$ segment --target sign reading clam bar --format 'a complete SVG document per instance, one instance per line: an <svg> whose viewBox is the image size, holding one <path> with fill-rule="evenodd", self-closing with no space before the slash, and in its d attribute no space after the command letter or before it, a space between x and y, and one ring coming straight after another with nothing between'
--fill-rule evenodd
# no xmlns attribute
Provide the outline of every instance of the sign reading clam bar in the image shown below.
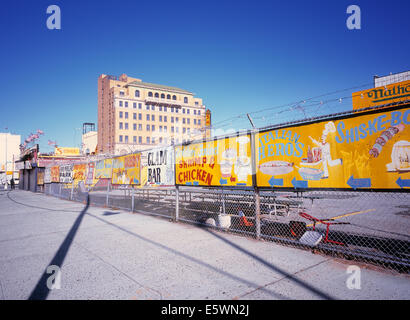
<svg viewBox="0 0 410 320"><path fill-rule="evenodd" d="M319 188L384 189L401 189L410 187L410 108L402 108L389 111L381 110L359 114L353 116L291 127L277 129L256 134L257 185L261 187Z"/></svg>
<svg viewBox="0 0 410 320"><path fill-rule="evenodd" d="M112 180L112 184L133 185L140 185L140 154L130 154L128 155L121 156L113 159Z"/></svg>
<svg viewBox="0 0 410 320"><path fill-rule="evenodd" d="M242 135L244 136L226 138L180 146L175 146L176 172L176 183L180 185L230 186L252 186L252 167L250 141L250 135Z"/></svg>
<svg viewBox="0 0 410 320"><path fill-rule="evenodd" d="M408 100L410 99L410 80L404 81L370 89L352 93L352 98L353 110L354 110L382 105Z"/></svg>
<svg viewBox="0 0 410 320"><path fill-rule="evenodd" d="M141 175L143 185L152 186L170 186L175 184L174 173L175 172L174 149L171 147L167 147L163 148L158 148L143 152L142 151L141 158Z"/></svg>
<svg viewBox="0 0 410 320"><path fill-rule="evenodd" d="M59 169L60 181L60 183L72 183L73 181L72 177L73 173L73 164L69 164L65 165L61 165Z"/></svg>

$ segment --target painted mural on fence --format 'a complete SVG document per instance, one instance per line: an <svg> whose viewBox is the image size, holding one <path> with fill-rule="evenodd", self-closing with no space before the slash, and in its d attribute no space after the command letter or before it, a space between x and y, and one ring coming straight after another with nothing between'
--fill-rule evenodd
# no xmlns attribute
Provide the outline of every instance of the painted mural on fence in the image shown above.
<svg viewBox="0 0 410 320"><path fill-rule="evenodd" d="M242 136L218 139L216 140L175 147L176 171L176 183L180 185L196 185L219 186L252 186L252 167L250 141L250 135L244 135Z"/></svg>
<svg viewBox="0 0 410 320"><path fill-rule="evenodd" d="M112 171L112 184L136 185L140 185L140 154L131 154L122 156L113 159L112 166L113 166Z"/></svg>
<svg viewBox="0 0 410 320"><path fill-rule="evenodd" d="M110 179L112 176L112 163L113 159L103 159L105 160L100 160L96 162L95 167L95 179L99 179L103 178Z"/></svg>
<svg viewBox="0 0 410 320"><path fill-rule="evenodd" d="M263 187L329 188L350 188L354 189L363 188L397 189L410 187L410 109L404 108L391 111L383 111L340 119L330 120L304 125L278 129L256 134L257 185Z"/></svg>
<svg viewBox="0 0 410 320"><path fill-rule="evenodd" d="M72 180L73 174L73 164L69 164L65 165L61 165L59 170L60 178L60 183L72 183L73 179Z"/></svg>
<svg viewBox="0 0 410 320"><path fill-rule="evenodd" d="M94 176L95 164L94 162L91 162L87 164L87 170L85 182L86 185L93 185L98 180L94 180Z"/></svg>
<svg viewBox="0 0 410 320"><path fill-rule="evenodd" d="M148 151L142 152L141 157L141 185L146 186L170 186L175 184L174 174L175 170L174 153L174 149L171 147L161 148L153 149Z"/></svg>
<svg viewBox="0 0 410 320"><path fill-rule="evenodd" d="M44 183L51 183L52 181L51 171L51 167L46 167L44 171Z"/></svg>
<svg viewBox="0 0 410 320"><path fill-rule="evenodd" d="M60 167L58 166L54 166L52 167L51 168L51 182L59 182L60 180Z"/></svg>
<svg viewBox="0 0 410 320"><path fill-rule="evenodd" d="M73 167L73 172L72 176L74 181L76 184L82 181L84 182L86 178L87 170L87 164L83 163L84 164L74 164Z"/></svg>

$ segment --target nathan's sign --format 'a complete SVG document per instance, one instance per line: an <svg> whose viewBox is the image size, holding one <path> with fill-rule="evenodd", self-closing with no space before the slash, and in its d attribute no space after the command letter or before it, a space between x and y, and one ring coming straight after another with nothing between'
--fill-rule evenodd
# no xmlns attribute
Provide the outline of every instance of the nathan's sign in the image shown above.
<svg viewBox="0 0 410 320"><path fill-rule="evenodd" d="M410 80L405 81L384 86L362 91L352 93L352 98L353 110L365 108L397 102L408 100L410 99Z"/></svg>
<svg viewBox="0 0 410 320"><path fill-rule="evenodd" d="M155 186L169 186L175 184L174 175L174 150L171 146L166 148L160 148L147 151L142 153L141 157L141 161L142 167L141 169L142 181L144 185Z"/></svg>
<svg viewBox="0 0 410 320"><path fill-rule="evenodd" d="M57 156L67 156L80 155L80 150L79 148L61 147L55 147L55 152L53 153Z"/></svg>
<svg viewBox="0 0 410 320"><path fill-rule="evenodd" d="M329 120L261 132L256 135L256 141L257 185L261 187L316 188L344 188L359 189L363 188L382 189L401 189L410 187L410 108L396 108L389 111L385 109L358 114L348 117L329 119Z"/></svg>
<svg viewBox="0 0 410 320"><path fill-rule="evenodd" d="M231 137L187 145L180 146L176 146L175 150L176 170L176 184L181 185L232 186L252 186L252 167L250 141L250 134L237 137Z"/></svg>

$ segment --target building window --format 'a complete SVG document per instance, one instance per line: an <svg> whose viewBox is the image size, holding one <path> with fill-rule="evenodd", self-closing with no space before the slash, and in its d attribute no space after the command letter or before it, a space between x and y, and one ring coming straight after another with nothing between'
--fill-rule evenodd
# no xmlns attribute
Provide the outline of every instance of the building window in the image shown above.
<svg viewBox="0 0 410 320"><path fill-rule="evenodd" d="M155 106L153 104L151 107L152 112L153 111L155 111Z"/></svg>
<svg viewBox="0 0 410 320"><path fill-rule="evenodd" d="M150 115L148 113L146 116L146 120L149 121L150 119Z"/></svg>
<svg viewBox="0 0 410 320"><path fill-rule="evenodd" d="M140 136L138 137L139 143L142 143L142 136Z"/></svg>
<svg viewBox="0 0 410 320"><path fill-rule="evenodd" d="M151 127L152 130L150 131L155 131L155 125L152 125L152 129Z"/></svg>
<svg viewBox="0 0 410 320"><path fill-rule="evenodd" d="M128 107L128 103L129 102L125 101L125 107Z"/></svg>
<svg viewBox="0 0 410 320"><path fill-rule="evenodd" d="M141 91L137 90L135 92L135 97L140 97L140 92Z"/></svg>
<svg viewBox="0 0 410 320"><path fill-rule="evenodd" d="M176 124L177 123L178 123L179 118L177 116L175 119Z"/></svg>
<svg viewBox="0 0 410 320"><path fill-rule="evenodd" d="M179 109L177 108L175 108L175 112L178 113Z"/></svg>
<svg viewBox="0 0 410 320"><path fill-rule="evenodd" d="M138 106L139 109L142 109L142 103L139 103Z"/></svg>
<svg viewBox="0 0 410 320"><path fill-rule="evenodd" d="M146 130L149 131L150 131L150 125L146 125Z"/></svg>
<svg viewBox="0 0 410 320"><path fill-rule="evenodd" d="M201 120L199 118L198 120L198 125L202 124L201 123Z"/></svg>
<svg viewBox="0 0 410 320"><path fill-rule="evenodd" d="M162 126L159 126L159 132L162 132Z"/></svg>
<svg viewBox="0 0 410 320"><path fill-rule="evenodd" d="M187 124L190 124L190 120L191 119L187 118Z"/></svg>
<svg viewBox="0 0 410 320"><path fill-rule="evenodd" d="M137 141L137 137L135 136L133 136L133 143L136 143Z"/></svg>
<svg viewBox="0 0 410 320"><path fill-rule="evenodd" d="M136 118L137 114L135 113L133 113L133 119L136 120Z"/></svg>
<svg viewBox="0 0 410 320"><path fill-rule="evenodd" d="M159 143L162 143L162 139L163 140L161 136L159 139Z"/></svg>
<svg viewBox="0 0 410 320"><path fill-rule="evenodd" d="M184 103L188 103L188 98L186 97L184 97Z"/></svg>
<svg viewBox="0 0 410 320"><path fill-rule="evenodd" d="M174 133L174 126L171 127L171 132Z"/></svg>
<svg viewBox="0 0 410 320"><path fill-rule="evenodd" d="M150 110L150 106L148 105L146 105L146 110Z"/></svg>
<svg viewBox="0 0 410 320"><path fill-rule="evenodd" d="M148 92L148 97L153 97L153 93L152 92Z"/></svg>
<svg viewBox="0 0 410 320"><path fill-rule="evenodd" d="M183 131L184 135L186 132L186 128L184 126Z"/></svg>
<svg viewBox="0 0 410 320"><path fill-rule="evenodd" d="M184 125L186 121L185 122L185 118L184 119L183 117L182 122Z"/></svg>
<svg viewBox="0 0 410 320"><path fill-rule="evenodd" d="M125 139L125 143L128 143L128 136L126 134Z"/></svg>
<svg viewBox="0 0 410 320"><path fill-rule="evenodd" d="M155 121L155 115L152 115L151 117L151 121Z"/></svg>
<svg viewBox="0 0 410 320"><path fill-rule="evenodd" d="M167 116L164 116L164 122L167 122Z"/></svg>
<svg viewBox="0 0 410 320"><path fill-rule="evenodd" d="M167 99L171 100L169 99L171 99L171 95L169 93L167 96Z"/></svg>
<svg viewBox="0 0 410 320"><path fill-rule="evenodd" d="M138 120L142 120L142 115L140 112L138 115Z"/></svg>
<svg viewBox="0 0 410 320"><path fill-rule="evenodd" d="M198 115L201 115L201 111L199 109L198 111Z"/></svg>
<svg viewBox="0 0 410 320"><path fill-rule="evenodd" d="M198 105L198 101L195 101L195 105Z"/></svg>
<svg viewBox="0 0 410 320"><path fill-rule="evenodd" d="M171 123L174 123L174 117L171 117Z"/></svg>
<svg viewBox="0 0 410 320"><path fill-rule="evenodd" d="M162 106L159 106L159 111L162 111Z"/></svg>
<svg viewBox="0 0 410 320"><path fill-rule="evenodd" d="M176 128L176 133L180 132L179 131L179 128L177 126Z"/></svg>
<svg viewBox="0 0 410 320"><path fill-rule="evenodd" d="M167 126L164 126L164 132L167 132Z"/></svg>
<svg viewBox="0 0 410 320"><path fill-rule="evenodd" d="M123 142L123 136L121 135L119 135L119 142Z"/></svg>
<svg viewBox="0 0 410 320"><path fill-rule="evenodd" d="M161 95L161 99L165 99L165 94L162 93Z"/></svg>
<svg viewBox="0 0 410 320"><path fill-rule="evenodd" d="M146 143L149 144L150 142L150 137L146 137Z"/></svg>
<svg viewBox="0 0 410 320"><path fill-rule="evenodd" d="M134 110L136 107L136 103L134 101L133 106Z"/></svg>
<svg viewBox="0 0 410 320"><path fill-rule="evenodd" d="M119 113L119 117L122 118L123 118L123 112L121 110Z"/></svg>
<svg viewBox="0 0 410 320"><path fill-rule="evenodd" d="M185 114L185 108L182 109L183 114Z"/></svg>
<svg viewBox="0 0 410 320"><path fill-rule="evenodd" d="M171 112L174 112L174 107L171 107Z"/></svg>
<svg viewBox="0 0 410 320"><path fill-rule="evenodd" d="M120 96L124 96L124 92L122 91L120 91Z"/></svg>
<svg viewBox="0 0 410 320"><path fill-rule="evenodd" d="M138 130L141 131L142 131L142 124L139 124L138 126Z"/></svg>
<svg viewBox="0 0 410 320"><path fill-rule="evenodd" d="M128 119L128 112L125 112L125 119Z"/></svg>
<svg viewBox="0 0 410 320"><path fill-rule="evenodd" d="M176 100L176 95L173 95L172 99L175 100Z"/></svg>
<svg viewBox="0 0 410 320"><path fill-rule="evenodd" d="M155 137L152 137L152 144L156 143L155 142Z"/></svg>
<svg viewBox="0 0 410 320"><path fill-rule="evenodd" d="M125 130L128 130L128 123L125 123Z"/></svg>
<svg viewBox="0 0 410 320"><path fill-rule="evenodd" d="M119 106L122 107L123 106L122 101L119 101Z"/></svg>
<svg viewBox="0 0 410 320"><path fill-rule="evenodd" d="M123 129L123 123L121 122L119 122L119 129Z"/></svg>
<svg viewBox="0 0 410 320"><path fill-rule="evenodd" d="M167 110L167 107L165 105L164 107L164 112L168 111Z"/></svg>
<svg viewBox="0 0 410 320"><path fill-rule="evenodd" d="M137 126L134 122L133 126L133 130L136 131L137 130Z"/></svg>
<svg viewBox="0 0 410 320"><path fill-rule="evenodd" d="M162 116L160 114L159 119L159 121L162 122Z"/></svg>
<svg viewBox="0 0 410 320"><path fill-rule="evenodd" d="M196 115L196 110L194 110L194 114Z"/></svg>
<svg viewBox="0 0 410 320"><path fill-rule="evenodd" d="M196 126L196 119L194 119L194 123Z"/></svg>
<svg viewBox="0 0 410 320"><path fill-rule="evenodd" d="M155 93L155 98L159 98L159 94L157 93Z"/></svg>

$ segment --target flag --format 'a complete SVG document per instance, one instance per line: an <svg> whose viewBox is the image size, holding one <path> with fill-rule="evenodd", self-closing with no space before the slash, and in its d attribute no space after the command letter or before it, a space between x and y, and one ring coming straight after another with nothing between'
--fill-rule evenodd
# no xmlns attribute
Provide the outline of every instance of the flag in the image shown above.
<svg viewBox="0 0 410 320"><path fill-rule="evenodd" d="M41 135L45 133L41 130L39 129L38 128L37 132L40 136Z"/></svg>

